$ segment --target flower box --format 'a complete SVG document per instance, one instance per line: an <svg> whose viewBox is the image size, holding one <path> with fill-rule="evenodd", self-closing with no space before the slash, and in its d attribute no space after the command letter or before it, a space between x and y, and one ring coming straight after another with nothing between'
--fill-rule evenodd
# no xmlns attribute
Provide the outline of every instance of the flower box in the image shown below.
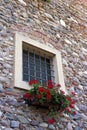
<svg viewBox="0 0 87 130"><path fill-rule="evenodd" d="M61 85L59 84L54 85L51 80L47 82L49 83L47 85L45 84L46 85L40 84L37 80L33 80L29 82L29 85L31 85L34 87L26 93L25 93L23 97L25 101L26 104L28 104L28 106L35 106L39 108L43 108L49 110L49 111L51 114L52 115L56 115L57 113L59 114L63 112L68 113L76 113L72 110L74 109L75 100L73 100L72 96L75 94L73 93L70 95L65 95L64 91L61 90Z"/></svg>

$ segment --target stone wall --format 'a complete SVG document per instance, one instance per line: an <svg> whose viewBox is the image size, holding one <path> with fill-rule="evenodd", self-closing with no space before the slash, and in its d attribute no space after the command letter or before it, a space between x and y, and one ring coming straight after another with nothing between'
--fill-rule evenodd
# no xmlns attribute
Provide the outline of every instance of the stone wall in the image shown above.
<svg viewBox="0 0 87 130"><path fill-rule="evenodd" d="M62 59L64 74L65 82L66 86L69 91L69 92L74 91L77 93L78 101L77 110L78 112L78 107L82 112L86 112L87 108L84 104L87 104L87 98L86 100L87 94L87 16L86 18L87 12L87 0L53 0L49 3L43 2L40 1L42 0L23 0L26 2L21 2L21 0L0 0L0 88L1 90L3 85L3 89L11 88L13 87L14 75L14 58L15 40L14 36L16 31L28 36L33 39L37 40L43 43L51 45L61 51L62 55ZM87 126L87 125L85 122L85 126L83 126L84 130L86 130ZM87 114L84 121L82 118L82 123L87 120ZM81 130L79 129L74 129L77 130ZM77 121L77 123L79 122L81 121Z"/></svg>

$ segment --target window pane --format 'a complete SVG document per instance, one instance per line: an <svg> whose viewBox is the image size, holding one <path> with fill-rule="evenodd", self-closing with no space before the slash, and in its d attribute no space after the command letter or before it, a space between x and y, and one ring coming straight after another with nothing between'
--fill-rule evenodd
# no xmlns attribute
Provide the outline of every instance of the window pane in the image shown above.
<svg viewBox="0 0 87 130"><path fill-rule="evenodd" d="M40 77L40 71L36 71L36 77Z"/></svg>
<svg viewBox="0 0 87 130"><path fill-rule="evenodd" d="M33 53L29 53L29 57L30 65L31 63L34 64L34 54Z"/></svg>
<svg viewBox="0 0 87 130"><path fill-rule="evenodd" d="M23 51L23 79L24 81L28 81L28 51L24 50Z"/></svg>
<svg viewBox="0 0 87 130"><path fill-rule="evenodd" d="M28 81L28 75L24 74L23 79L24 81Z"/></svg>
<svg viewBox="0 0 87 130"><path fill-rule="evenodd" d="M27 67L23 67L23 73L28 75L28 68Z"/></svg>
<svg viewBox="0 0 87 130"><path fill-rule="evenodd" d="M30 80L34 80L36 78L34 76L30 75Z"/></svg>

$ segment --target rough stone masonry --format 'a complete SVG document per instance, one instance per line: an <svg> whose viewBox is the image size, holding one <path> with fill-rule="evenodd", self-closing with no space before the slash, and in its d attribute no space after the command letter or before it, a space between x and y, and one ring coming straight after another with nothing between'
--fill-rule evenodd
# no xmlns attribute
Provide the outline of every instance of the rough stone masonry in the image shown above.
<svg viewBox="0 0 87 130"><path fill-rule="evenodd" d="M87 130L87 0L51 0L50 4L41 0L0 0L0 130ZM15 37L15 32L20 32L24 35L28 36L33 39L37 40L43 43L48 44L48 43L53 46L57 49L61 51L62 55L62 61L64 73L65 84L69 93L73 91L76 93L76 97L77 103L75 107L77 114L74 116L62 115L61 118L57 117L55 125L49 125L47 122L48 117L46 112L41 110L41 112L34 108L26 106L21 98L24 92L20 91L14 90L13 86L14 78L14 58L15 40L14 35Z"/></svg>

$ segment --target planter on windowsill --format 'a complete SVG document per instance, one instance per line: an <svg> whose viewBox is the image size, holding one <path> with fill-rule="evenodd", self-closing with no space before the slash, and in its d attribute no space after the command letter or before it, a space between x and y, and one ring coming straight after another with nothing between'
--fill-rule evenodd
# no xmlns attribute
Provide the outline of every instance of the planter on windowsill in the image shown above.
<svg viewBox="0 0 87 130"><path fill-rule="evenodd" d="M24 99L26 104L28 104L28 106L34 106L38 108L48 109L49 108L49 104L45 103L44 104L40 104L40 103L34 100L33 101Z"/></svg>
<svg viewBox="0 0 87 130"><path fill-rule="evenodd" d="M44 108L48 110L49 110L49 111L53 116L57 114L58 112L58 114L63 112L68 113L74 113L72 112L76 113L72 110L74 109L75 100L72 99L72 96L76 94L72 93L71 95L65 95L64 91L60 90L61 85L59 84L58 84L54 86L54 85L51 80L49 80L47 85L44 85L37 82L39 81L35 80L33 80L29 82L29 85L33 85L33 88L26 93L25 93L23 97L25 101L26 104L28 104L28 106L35 106L39 108Z"/></svg>

